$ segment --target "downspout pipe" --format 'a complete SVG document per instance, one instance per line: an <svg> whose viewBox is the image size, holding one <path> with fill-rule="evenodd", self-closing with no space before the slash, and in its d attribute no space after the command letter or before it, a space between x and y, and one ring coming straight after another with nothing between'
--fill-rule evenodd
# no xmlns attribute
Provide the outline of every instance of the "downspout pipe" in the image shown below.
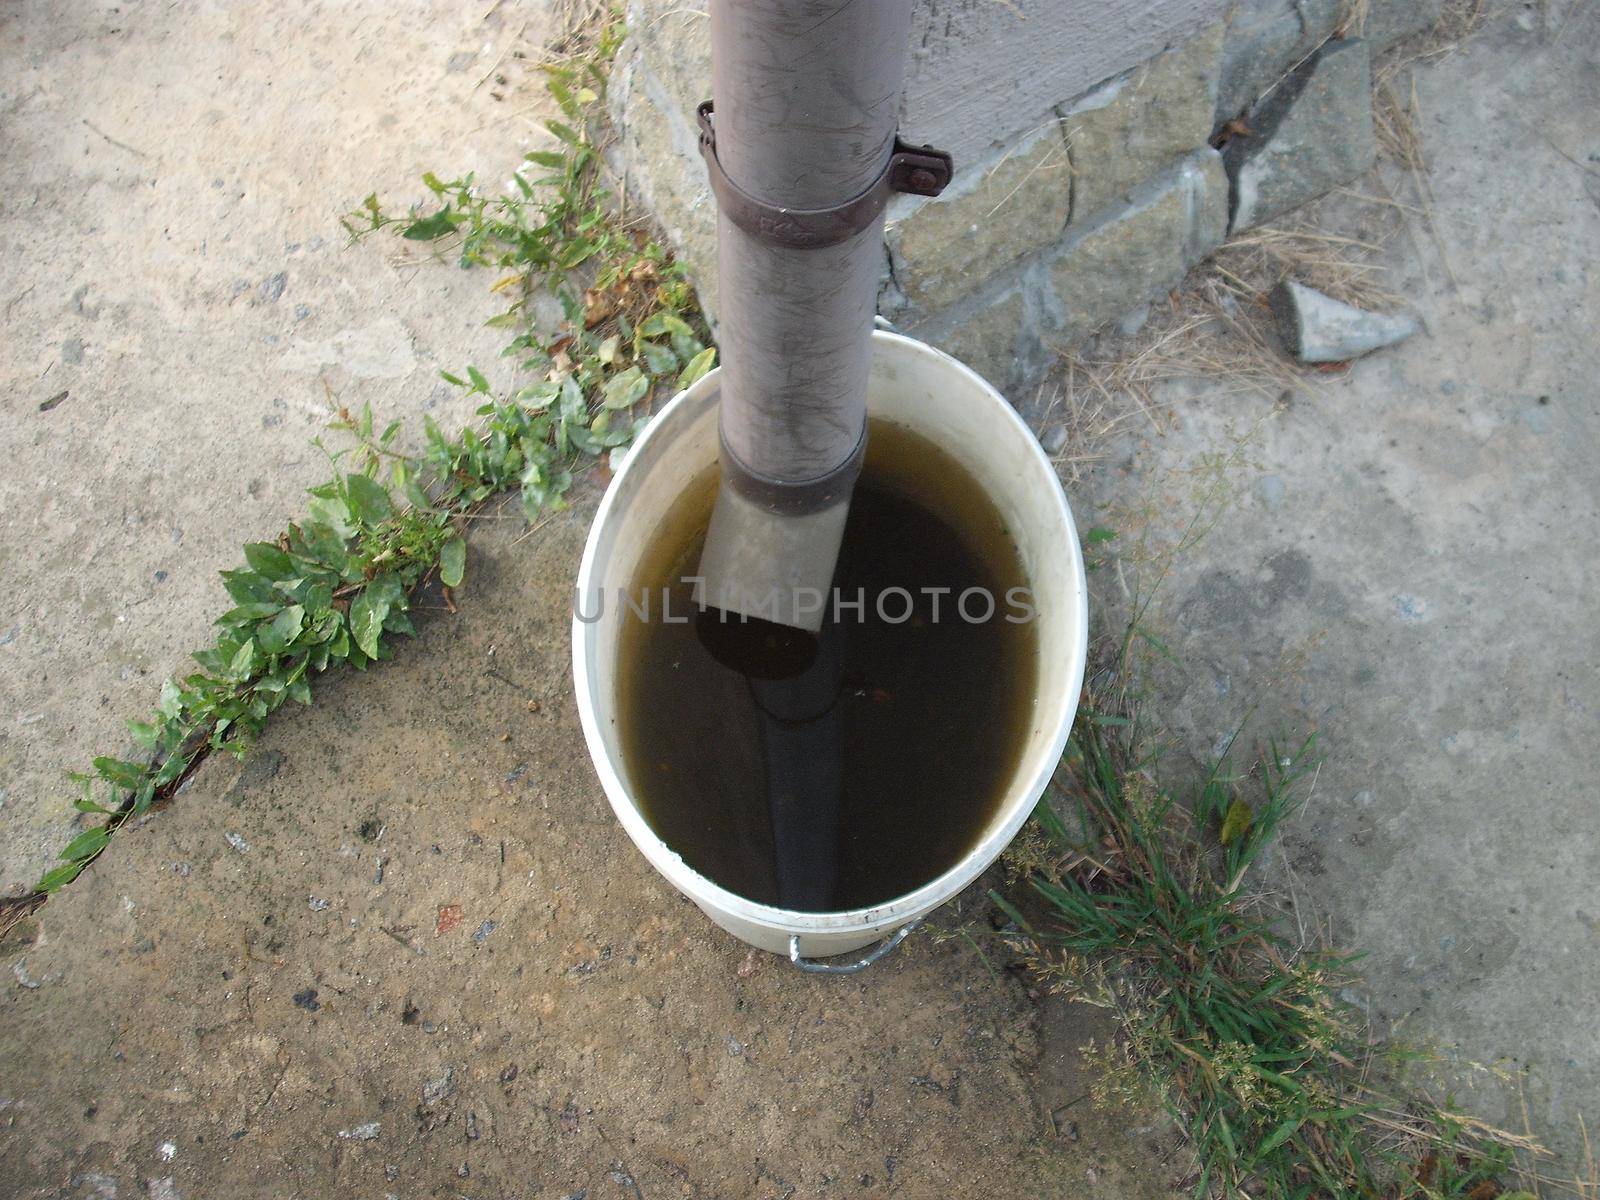
<svg viewBox="0 0 1600 1200"><path fill-rule="evenodd" d="M714 106L702 105L702 142L718 200L719 317L721 358L720 429L723 478L699 571L697 598L702 605L813 630L819 629L854 484L864 455L871 329L883 263L883 204L891 190L938 190L905 184L917 165L900 161L896 129L910 34L911 0L710 0Z"/></svg>

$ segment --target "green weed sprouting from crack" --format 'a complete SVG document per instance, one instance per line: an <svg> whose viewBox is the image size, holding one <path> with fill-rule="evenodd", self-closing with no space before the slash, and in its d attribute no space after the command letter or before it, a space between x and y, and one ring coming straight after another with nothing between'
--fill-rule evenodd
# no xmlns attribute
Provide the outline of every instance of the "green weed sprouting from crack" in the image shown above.
<svg viewBox="0 0 1600 1200"><path fill-rule="evenodd" d="M219 749L241 754L284 702L311 703L313 680L342 663L360 669L393 656L393 635L415 633L408 614L414 594L435 579L445 590L460 585L466 569L465 524L493 496L519 487L528 519L560 508L579 468L634 440L658 401L709 371L716 353L692 289L668 252L645 232L622 222L602 177L600 116L608 70L626 30L613 14L579 57L542 68L562 119L546 122L557 148L529 153L514 178L515 195L486 196L470 176L448 182L428 173L422 180L437 205L429 212L391 213L374 194L342 222L354 241L384 230L456 255L461 266L508 271L493 287L513 299L489 324L512 332L504 352L526 383L499 395L478 366L443 378L481 401L475 424L450 437L427 418L425 450L415 457L397 450L398 421L376 432L372 410L341 411L334 425L352 444L326 453L336 475L310 491L306 514L272 540L246 545L243 566L221 574L234 607L217 619L217 640L192 656L201 670L166 682L150 719L128 723L140 752L96 757L89 771L74 774L77 811L102 819L75 835L29 895L0 901L0 934L95 862L119 831L173 794L203 758ZM528 301L541 286L557 297L564 317L553 334L536 329Z"/></svg>

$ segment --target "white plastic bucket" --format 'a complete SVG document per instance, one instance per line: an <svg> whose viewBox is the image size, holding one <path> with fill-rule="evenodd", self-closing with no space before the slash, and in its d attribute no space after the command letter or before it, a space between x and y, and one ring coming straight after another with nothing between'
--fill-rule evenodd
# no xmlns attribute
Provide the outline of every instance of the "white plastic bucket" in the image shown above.
<svg viewBox="0 0 1600 1200"><path fill-rule="evenodd" d="M734 894L693 869L652 831L631 793L619 739L616 682L622 604L597 605L583 598L614 595L631 585L643 554L680 495L717 460L717 371L711 372L665 405L626 457L603 499L588 538L577 584L582 613L604 612L595 621L573 620L573 648L576 691L586 742L607 796L623 827L651 864L720 926L754 946L801 960L842 954L859 949L918 919L962 890L993 862L1024 823L1051 777L1071 729L1085 669L1087 608L1083 561L1075 524L1053 467L1022 420L998 393L972 370L932 347L895 333L877 331L868 395L868 412L927 437L960 462L988 491L1016 538L1037 609L1039 655L1032 725L1008 794L974 848L948 871L890 902L848 911L808 913L757 903Z"/></svg>

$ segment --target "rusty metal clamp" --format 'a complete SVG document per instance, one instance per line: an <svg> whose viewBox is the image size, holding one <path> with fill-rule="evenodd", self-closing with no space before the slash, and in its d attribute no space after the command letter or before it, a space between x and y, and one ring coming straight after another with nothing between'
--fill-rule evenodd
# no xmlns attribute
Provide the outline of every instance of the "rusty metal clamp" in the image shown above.
<svg viewBox="0 0 1600 1200"><path fill-rule="evenodd" d="M711 186L721 212L742 230L765 242L797 249L815 249L842 243L872 224L895 192L937 197L954 174L951 154L925 146L911 146L896 136L893 152L878 178L858 196L837 206L823 209L795 209L768 205L743 191L727 176L717 155L712 100L703 101L698 107L699 149L707 164Z"/></svg>

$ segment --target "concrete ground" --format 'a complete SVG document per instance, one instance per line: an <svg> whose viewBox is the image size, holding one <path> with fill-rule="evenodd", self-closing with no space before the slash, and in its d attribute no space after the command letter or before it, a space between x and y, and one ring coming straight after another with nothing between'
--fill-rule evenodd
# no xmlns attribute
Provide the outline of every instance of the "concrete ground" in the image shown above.
<svg viewBox="0 0 1600 1200"><path fill-rule="evenodd" d="M1357 200L1388 185L1404 203L1418 204L1408 180L1389 167L1320 205L1323 226L1383 244L1388 281L1424 318L1425 332L1336 376L1308 374L1297 387L1264 395L1200 376L1169 387L1175 425L1163 438L1125 440L1111 464L1089 477L1102 522L1116 527L1153 498L1168 532L1188 519L1199 480L1225 478L1226 514L1195 548L1179 556L1152 621L1180 666L1159 665L1156 713L1200 756L1255 709L1245 740L1316 729L1325 761L1308 811L1291 829L1275 883L1331 928L1336 943L1365 951L1357 999L1403 1038L1440 1050L1462 1106L1520 1131L1525 1121L1572 1160L1580 1144L1578 1117L1600 1123L1600 899L1600 832L1593 783L1600 674L1595 602L1600 533L1600 124L1600 8L1585 4L1513 5L1459 51L1416 70L1432 221ZM1206 457L1237 451L1240 463L1217 476ZM1468 1062L1522 1076L1508 1083Z"/></svg>
<svg viewBox="0 0 1600 1200"><path fill-rule="evenodd" d="M593 510L594 487L582 504L526 541L520 519L480 522L459 615L425 612L419 640L369 678L350 673L324 686L317 704L276 722L250 760L210 759L183 794L38 915L10 955L0 1029L0 1191L9 1196L375 1196L562 1197L1016 1196L1164 1197L1185 1168L1166 1124L1093 1111L1075 1047L1106 1027L1031 994L1021 973L989 967L964 943L915 938L869 974L843 981L808 976L719 932L647 866L613 818L586 757L567 665L571 573Z"/></svg>
<svg viewBox="0 0 1600 1200"><path fill-rule="evenodd" d="M0 190L1 405L0 571L0 893L32 884L71 833L71 791L62 774L126 743L123 720L144 714L164 676L181 668L225 600L215 573L236 563L240 544L274 532L302 508L303 489L328 477L326 460L309 444L339 404L412 419L429 410L449 427L467 416L437 372L472 360L490 368L503 341L481 323L496 310L483 280L445 264L401 266L394 245L350 250L337 219L372 191L405 205L417 199L423 170L505 178L526 147L550 140L537 123L542 86L516 48L534 52L550 32L544 5L470 6L410 0L397 4L312 6L9 4L0 9L0 137L7 174Z"/></svg>
<svg viewBox="0 0 1600 1200"><path fill-rule="evenodd" d="M315 707L283 714L246 763L218 759L8 942L0 1043L0 1180L17 1196L374 1195L413 1196L1168 1195L1184 1169L1164 1126L1092 1111L1075 1047L1106 1029L957 943L918 937L872 974L844 982L805 978L723 936L657 879L614 824L586 761L566 669L567 591L594 495L523 543L516 520L480 522L460 614L429 613L395 664L327 682ZM1178 428L1129 447L1074 496L1085 524L1114 522L1119 507L1261 420L1237 507L1176 569L1158 619L1181 664L1163 680L1176 731L1203 748L1255 703L1257 729L1315 723L1327 758L1311 809L1292 830L1277 881L1368 956L1365 998L1380 1019L1461 1059L1526 1064L1533 1127L1568 1148L1577 1112L1600 1113L1593 810L1584 785L1600 663L1581 616L1595 556L1596 296L1600 10L1583 3L1508 11L1469 47L1418 72L1438 238L1417 225L1387 248L1429 331L1338 378L1295 390L1282 413L1200 377L1176 388ZM330 386L340 403L459 421L436 370L495 353L484 280L441 265L396 267L391 244L344 251L334 218L371 190L404 197L423 168L505 170L532 137L536 84L507 52L541 36L540 8L416 6L295 12L11 8L0 21L7 179L0 239L0 305L6 305L3 558L14 615L0 622L0 854L6 884L28 884L70 827L56 773L119 740L223 602L213 577L245 541L280 527L325 468L308 448ZM1515 1101L1484 1085L1461 1099L1490 1118L1516 1113Z"/></svg>

